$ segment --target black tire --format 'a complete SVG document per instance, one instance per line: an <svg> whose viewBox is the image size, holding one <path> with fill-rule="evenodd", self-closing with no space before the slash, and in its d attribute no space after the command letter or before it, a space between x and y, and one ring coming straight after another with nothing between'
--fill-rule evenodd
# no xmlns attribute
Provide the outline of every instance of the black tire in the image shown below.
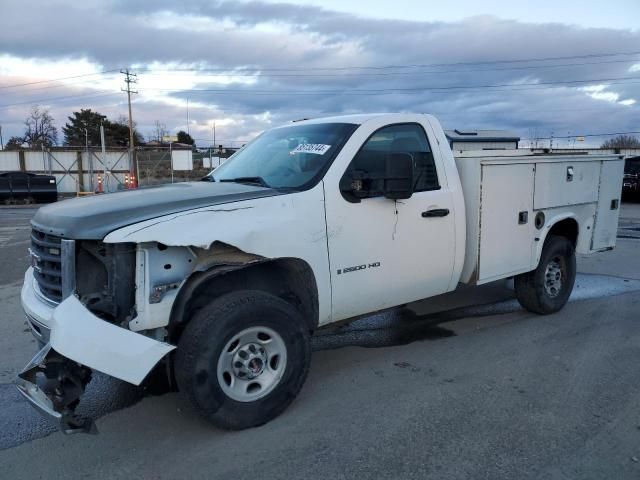
<svg viewBox="0 0 640 480"><path fill-rule="evenodd" d="M573 244L565 237L550 235L545 242L538 267L533 271L516 276L514 280L515 292L520 305L529 311L540 314L549 314L559 311L566 304L573 289L576 272L575 250ZM553 279L560 275L560 286L554 285Z"/></svg>
<svg viewBox="0 0 640 480"><path fill-rule="evenodd" d="M190 401L199 414L219 428L237 430L259 426L273 419L285 410L299 392L307 376L311 358L310 333L306 323L299 312L289 303L275 296L259 291L244 290L226 294L214 300L196 313L187 325L178 343L175 361L175 371L178 388ZM265 327L277 333L286 347L286 359L280 379L266 395L253 401L236 401L225 392L218 376L218 363L224 348L241 332L254 327Z"/></svg>

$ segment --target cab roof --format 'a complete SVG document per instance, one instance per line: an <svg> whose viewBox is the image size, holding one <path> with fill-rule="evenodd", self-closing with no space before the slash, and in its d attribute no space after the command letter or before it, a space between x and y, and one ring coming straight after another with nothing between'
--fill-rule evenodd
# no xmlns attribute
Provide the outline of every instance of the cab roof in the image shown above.
<svg viewBox="0 0 640 480"><path fill-rule="evenodd" d="M295 120L291 123L302 123L306 124L323 123L347 123L359 125L364 123L372 119L383 116L396 115L393 113L374 113L370 114L357 114L341 115L325 117Z"/></svg>

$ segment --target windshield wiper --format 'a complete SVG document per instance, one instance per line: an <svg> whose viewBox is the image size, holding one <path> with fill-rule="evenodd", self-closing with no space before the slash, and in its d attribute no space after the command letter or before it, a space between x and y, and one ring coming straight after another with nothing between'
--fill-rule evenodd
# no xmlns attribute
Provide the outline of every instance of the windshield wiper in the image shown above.
<svg viewBox="0 0 640 480"><path fill-rule="evenodd" d="M254 184L259 185L266 188L271 188L265 181L262 177L256 176L248 176L246 177L240 177L228 179L220 179L219 182L232 182L237 183Z"/></svg>

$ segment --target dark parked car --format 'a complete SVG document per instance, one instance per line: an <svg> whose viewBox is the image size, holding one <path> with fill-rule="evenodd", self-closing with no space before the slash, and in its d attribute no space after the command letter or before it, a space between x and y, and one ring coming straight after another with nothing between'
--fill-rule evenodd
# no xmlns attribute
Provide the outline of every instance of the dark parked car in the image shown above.
<svg viewBox="0 0 640 480"><path fill-rule="evenodd" d="M624 178L623 181L623 187L622 191L625 196L637 198L640 197L640 157L630 157L625 160Z"/></svg>
<svg viewBox="0 0 640 480"><path fill-rule="evenodd" d="M10 204L11 203L49 203L57 201L57 186L55 177L48 175L40 175L32 173L22 172L6 172L0 174L0 203Z"/></svg>

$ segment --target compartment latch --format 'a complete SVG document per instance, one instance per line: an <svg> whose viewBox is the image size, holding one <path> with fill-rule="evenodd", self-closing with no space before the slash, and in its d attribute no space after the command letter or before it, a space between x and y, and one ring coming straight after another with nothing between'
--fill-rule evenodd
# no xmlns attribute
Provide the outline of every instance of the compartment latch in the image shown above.
<svg viewBox="0 0 640 480"><path fill-rule="evenodd" d="M568 168L567 166L566 177L566 181L569 182L573 181L574 174L574 170L573 166L569 166Z"/></svg>

